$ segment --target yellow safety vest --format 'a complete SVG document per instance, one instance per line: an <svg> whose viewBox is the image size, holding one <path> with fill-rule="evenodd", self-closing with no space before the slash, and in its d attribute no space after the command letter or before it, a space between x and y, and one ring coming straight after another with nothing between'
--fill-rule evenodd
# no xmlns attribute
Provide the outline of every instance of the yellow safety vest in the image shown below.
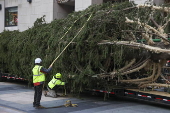
<svg viewBox="0 0 170 113"><path fill-rule="evenodd" d="M33 74L33 83L41 82L45 81L45 74L41 72L40 71L40 70L42 66L36 65L35 66L32 70Z"/></svg>
<svg viewBox="0 0 170 113"><path fill-rule="evenodd" d="M60 85L65 85L65 82L60 81L62 80L56 79L53 77L53 78L48 84L48 85L51 89L55 87L53 86Z"/></svg>

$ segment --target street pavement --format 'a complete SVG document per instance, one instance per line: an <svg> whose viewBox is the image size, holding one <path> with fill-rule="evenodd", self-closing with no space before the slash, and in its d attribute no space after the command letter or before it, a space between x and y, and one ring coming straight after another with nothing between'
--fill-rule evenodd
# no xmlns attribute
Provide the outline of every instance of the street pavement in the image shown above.
<svg viewBox="0 0 170 113"><path fill-rule="evenodd" d="M42 109L36 109L32 106L34 95L34 90L32 87L30 88L25 84L21 84L10 82L0 82L0 113L170 113L170 106L159 105L159 104L148 103L141 101L125 99L120 99L122 98L116 99L110 99L106 101L104 101L103 97L91 96L87 95L83 95L82 98L78 98L67 96L69 97L60 97L56 98L46 97L42 94L41 105L46 107L59 106L65 104L66 100L70 100L74 104L78 104L78 107L62 107L58 108Z"/></svg>

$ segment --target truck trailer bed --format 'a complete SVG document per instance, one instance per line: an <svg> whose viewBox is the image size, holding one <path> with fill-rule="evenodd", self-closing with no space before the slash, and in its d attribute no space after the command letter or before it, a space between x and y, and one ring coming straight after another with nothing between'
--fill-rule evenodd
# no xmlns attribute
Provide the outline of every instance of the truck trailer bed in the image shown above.
<svg viewBox="0 0 170 113"><path fill-rule="evenodd" d="M96 89L91 90L93 91L103 93L108 93L112 95L124 97L127 97L137 99L144 100L152 102L160 103L168 105L170 105L170 94L168 92L160 91L143 91L139 89L134 89L114 88L115 89L111 89L113 90L109 92L109 91L102 90Z"/></svg>
<svg viewBox="0 0 170 113"><path fill-rule="evenodd" d="M170 94L168 92L158 91L144 91L137 89L126 89L124 90L125 92L125 96L135 98L149 101L153 102L157 102L170 105Z"/></svg>
<svg viewBox="0 0 170 113"><path fill-rule="evenodd" d="M158 91L144 91L137 89L127 89L125 90L138 92L144 93L156 95L162 95L160 96L170 97L170 93L166 92Z"/></svg>

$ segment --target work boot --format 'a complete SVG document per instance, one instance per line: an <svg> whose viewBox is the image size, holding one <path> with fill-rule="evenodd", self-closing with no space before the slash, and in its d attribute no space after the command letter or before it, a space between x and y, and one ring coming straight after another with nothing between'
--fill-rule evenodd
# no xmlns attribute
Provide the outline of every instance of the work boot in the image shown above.
<svg viewBox="0 0 170 113"><path fill-rule="evenodd" d="M61 95L56 94L57 98L58 97Z"/></svg>
<svg viewBox="0 0 170 113"><path fill-rule="evenodd" d="M35 102L33 102L33 107L35 107Z"/></svg>
<svg viewBox="0 0 170 113"><path fill-rule="evenodd" d="M54 96L50 96L53 98L57 98L57 95L52 95Z"/></svg>
<svg viewBox="0 0 170 113"><path fill-rule="evenodd" d="M46 108L40 105L39 106L35 106L36 109L43 109Z"/></svg>
<svg viewBox="0 0 170 113"><path fill-rule="evenodd" d="M56 97L57 97L61 96L57 94L57 93L56 91Z"/></svg>
<svg viewBox="0 0 170 113"><path fill-rule="evenodd" d="M61 95L56 94L56 95L52 97L55 98L56 98L60 96Z"/></svg>

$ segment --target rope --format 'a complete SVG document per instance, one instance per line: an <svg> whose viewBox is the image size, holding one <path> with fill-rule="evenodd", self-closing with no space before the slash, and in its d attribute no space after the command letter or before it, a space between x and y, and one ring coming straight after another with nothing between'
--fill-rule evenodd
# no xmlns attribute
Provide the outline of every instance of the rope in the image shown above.
<svg viewBox="0 0 170 113"><path fill-rule="evenodd" d="M67 45L62 51L61 53L60 51L60 53L56 58L51 64L50 66L52 66L55 62L62 54L73 41L79 34L85 26L92 16L93 13L91 13L91 14L88 19L87 19L85 24L84 24L76 35Z"/></svg>
<svg viewBox="0 0 170 113"><path fill-rule="evenodd" d="M73 26L78 20L88 14L88 13L84 15L79 16L81 17L79 18L73 22L72 26L70 26L66 33L59 39L63 39L65 36Z"/></svg>

